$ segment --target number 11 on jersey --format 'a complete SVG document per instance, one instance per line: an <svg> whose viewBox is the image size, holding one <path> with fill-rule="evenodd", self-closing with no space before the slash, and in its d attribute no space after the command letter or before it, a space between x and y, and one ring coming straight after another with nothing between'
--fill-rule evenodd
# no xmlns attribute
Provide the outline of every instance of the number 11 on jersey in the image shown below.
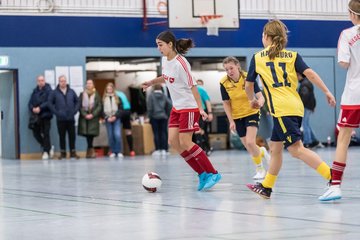
<svg viewBox="0 0 360 240"><path fill-rule="evenodd" d="M281 87L285 85L285 87L291 87L291 83L289 83L287 77L288 75L286 71L286 63L282 62L279 62L278 65L282 70L283 72L283 76L284 82L279 82L279 80L276 74L275 67L275 66L274 62L267 62L266 65L267 66L270 68L271 72L274 82L274 84L272 85L274 88Z"/></svg>

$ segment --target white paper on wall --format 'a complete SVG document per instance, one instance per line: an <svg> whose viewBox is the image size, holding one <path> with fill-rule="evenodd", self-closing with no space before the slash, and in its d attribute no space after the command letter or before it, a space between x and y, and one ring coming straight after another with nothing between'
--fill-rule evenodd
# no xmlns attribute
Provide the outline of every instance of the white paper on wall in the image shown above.
<svg viewBox="0 0 360 240"><path fill-rule="evenodd" d="M81 86L81 88L84 84L83 77L83 67L81 66L71 66L69 67L70 81L70 85L74 87L75 86Z"/></svg>
<svg viewBox="0 0 360 240"><path fill-rule="evenodd" d="M58 85L58 80L60 76L64 75L66 77L68 85L70 83L69 78L69 67L67 66L56 66L55 69L55 75L56 79L55 80L55 84Z"/></svg>

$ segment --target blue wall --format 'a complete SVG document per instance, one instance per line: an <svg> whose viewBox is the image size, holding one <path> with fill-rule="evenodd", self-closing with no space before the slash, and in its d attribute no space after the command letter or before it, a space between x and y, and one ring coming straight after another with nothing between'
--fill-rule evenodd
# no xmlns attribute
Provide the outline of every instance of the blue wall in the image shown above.
<svg viewBox="0 0 360 240"><path fill-rule="evenodd" d="M150 27L149 31L142 31L141 19L137 18L63 17L35 17L1 16L0 21L0 55L8 55L10 59L10 68L19 69L20 133L21 153L28 153L39 152L40 150L27 126L28 114L27 103L33 88L35 87L35 77L46 69L53 69L57 66L85 65L87 56L148 57L159 56L154 40L157 34L166 28L165 26ZM299 51L306 61L317 63L312 67L317 71L323 73L325 82L331 90L335 90L337 100L340 100L345 78L345 71L340 69L336 63L336 46L338 37L342 29L350 26L350 22L334 21L285 21L290 31L289 48ZM195 31L176 31L177 37L191 37L195 40L197 47L191 50L188 56L222 56L233 55L246 57L249 62L252 55L261 48L261 39L262 27L266 21L260 20L241 20L241 28L237 31L231 31L221 32L219 37L207 37L205 30ZM323 93L317 92L318 104L317 111L313 118L313 123L321 140L325 141L326 136L333 134L333 126L324 127L323 121L335 122L338 113L326 106ZM57 148L58 144L55 121L52 127L52 138ZM85 150L85 140L78 136L77 146L79 150Z"/></svg>
<svg viewBox="0 0 360 240"><path fill-rule="evenodd" d="M153 47L155 44L155 38L159 32L165 30L167 26L152 26L146 31L142 31L142 18L136 18L88 17L81 17L17 16L0 16L0 32L2 36L0 39L0 46L13 47L127 47ZM350 21L316 21L304 20L300 21L292 20L285 21L289 31L289 47L326 48L335 48L337 43L338 37L342 29L352 26ZM178 37L192 37L198 47L261 47L261 39L262 29L267 20L256 20L242 19L240 22L240 29L236 31L222 31L220 37L206 37L206 33L204 29L195 31L174 31ZM150 23L164 19L149 19Z"/></svg>

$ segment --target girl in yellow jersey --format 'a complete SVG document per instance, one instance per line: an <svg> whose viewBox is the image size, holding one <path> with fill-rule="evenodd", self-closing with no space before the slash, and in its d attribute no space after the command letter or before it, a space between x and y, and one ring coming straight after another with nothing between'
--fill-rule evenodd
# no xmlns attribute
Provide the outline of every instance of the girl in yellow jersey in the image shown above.
<svg viewBox="0 0 360 240"><path fill-rule="evenodd" d="M265 148L256 145L256 138L260 117L259 109L251 108L245 90L245 81L247 73L243 71L240 66L240 62L234 57L226 57L223 61L223 66L227 74L220 81L220 87L224 109L228 118L230 131L237 132L241 141L251 156L256 168L256 175L252 178L255 180L263 180L266 174L266 171L262 163L262 158L265 158L268 162L270 157ZM255 83L255 93L259 101L264 102L264 98L256 82Z"/></svg>
<svg viewBox="0 0 360 240"><path fill-rule="evenodd" d="M284 144L292 156L301 160L314 169L327 180L331 179L330 169L328 165L314 152L304 147L301 140L301 135L300 128L304 112L304 108L301 100L297 92L298 81L297 77L297 73L303 74L313 83L323 91L326 96L328 102L331 106L335 106L335 98L317 74L305 64L301 57L297 52L286 50L285 46L287 42L287 28L280 20L275 20L267 23L264 27L262 41L265 48L254 55L251 61L245 87L248 98L253 108L258 108L262 106L263 102L254 95L254 84L258 75L260 75L264 88L270 112L273 117L274 125L271 140L271 159L269 168L264 180L262 183L254 184L248 184L247 187L264 198L270 198L271 193L282 164Z"/></svg>

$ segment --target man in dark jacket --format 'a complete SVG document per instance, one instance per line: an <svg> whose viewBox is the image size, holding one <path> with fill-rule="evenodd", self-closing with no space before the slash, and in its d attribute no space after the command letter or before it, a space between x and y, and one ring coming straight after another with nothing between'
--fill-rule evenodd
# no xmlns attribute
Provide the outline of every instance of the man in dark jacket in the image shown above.
<svg viewBox="0 0 360 240"><path fill-rule="evenodd" d="M48 98L52 90L49 84L46 83L44 76L40 75L37 78L37 87L33 91L30 99L28 105L30 112L34 115L34 119L37 119L37 121L32 123L31 126L32 131L35 138L42 147L43 151L42 159L46 160L53 157L54 150L51 146L50 134L49 134L51 126L52 113L48 107Z"/></svg>
<svg viewBox="0 0 360 240"><path fill-rule="evenodd" d="M49 99L49 107L54 115L56 116L59 136L60 142L60 155L59 159L66 158L66 133L68 133L70 152L70 157L78 159L80 157L76 154L75 141L76 136L75 131L75 120L74 115L78 112L79 108L79 101L75 91L68 86L67 83L66 77L63 75L59 77L59 83L56 89L50 94Z"/></svg>
<svg viewBox="0 0 360 240"><path fill-rule="evenodd" d="M303 140L304 146L308 148L317 147L323 147L323 145L319 142L315 136L313 131L310 125L310 115L315 111L316 103L316 99L315 97L313 84L305 77L300 74L298 74L299 84L300 82L299 90L299 94L304 106L303 130Z"/></svg>

